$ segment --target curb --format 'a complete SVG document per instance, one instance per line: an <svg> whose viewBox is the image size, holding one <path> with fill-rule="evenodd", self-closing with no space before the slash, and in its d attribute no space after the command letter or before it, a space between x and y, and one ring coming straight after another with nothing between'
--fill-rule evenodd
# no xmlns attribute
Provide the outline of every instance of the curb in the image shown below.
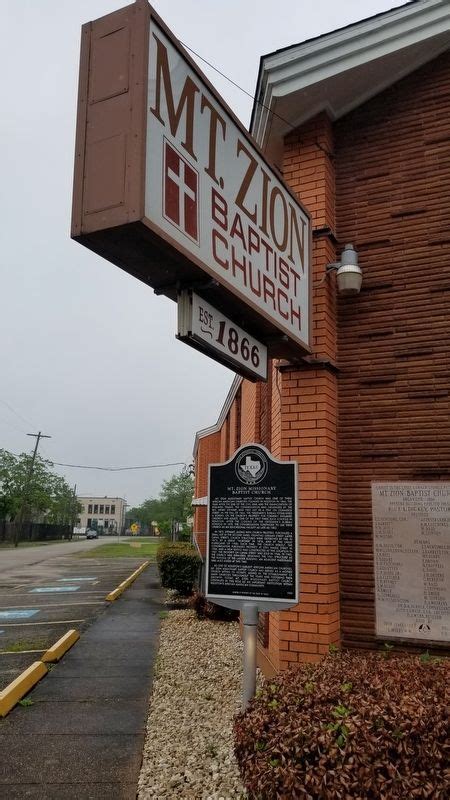
<svg viewBox="0 0 450 800"><path fill-rule="evenodd" d="M64 635L42 655L41 660L35 662L25 670L2 691L0 693L0 718L5 717L20 700L46 675L48 671L47 663L56 662L71 648L80 637L79 631L71 629Z"/></svg>
<svg viewBox="0 0 450 800"><path fill-rule="evenodd" d="M41 661L45 663L50 662L50 663L58 661L75 643L80 638L80 634L76 629L71 629L46 651L41 658Z"/></svg>
<svg viewBox="0 0 450 800"><path fill-rule="evenodd" d="M41 661L36 661L4 689L0 694L0 717L6 716L9 712L34 686L48 671L46 664Z"/></svg>
<svg viewBox="0 0 450 800"><path fill-rule="evenodd" d="M105 598L105 600L112 602L116 600L133 581L140 575L142 571L148 567L151 562L150 561L146 561L134 572L126 579L114 590L108 594Z"/></svg>
<svg viewBox="0 0 450 800"><path fill-rule="evenodd" d="M11 710L48 672L47 663L57 662L76 642L80 637L79 632L72 628L43 654L41 660L35 662L0 692L0 717L5 717ZM105 599L112 602L117 599L151 562L146 561L114 590L107 595Z"/></svg>

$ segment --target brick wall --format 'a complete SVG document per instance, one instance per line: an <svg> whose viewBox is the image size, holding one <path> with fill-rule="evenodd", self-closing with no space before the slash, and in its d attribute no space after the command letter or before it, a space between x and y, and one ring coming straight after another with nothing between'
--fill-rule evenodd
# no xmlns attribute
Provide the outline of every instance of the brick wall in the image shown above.
<svg viewBox="0 0 450 800"><path fill-rule="evenodd" d="M208 489L208 467L210 463L216 463L220 461L221 436L221 432L219 431L210 434L199 439L196 457L195 470L194 498L206 497ZM194 532L196 535L197 543L204 557L206 554L207 511L205 506L196 506L194 509Z"/></svg>
<svg viewBox="0 0 450 800"><path fill-rule="evenodd" d="M336 301L334 288L329 281L322 281L326 263L335 260L336 255L330 231L334 229L334 195L333 136L332 127L326 115L319 115L300 131L293 133L286 141L284 163L284 177L311 213L315 236L313 258L313 355L315 360L329 363L313 369L311 365L282 366L276 361L272 374L270 395L272 427L270 438L272 453L278 457L299 462L299 478L300 590L300 605L290 610L270 614L268 647L260 654L263 669L283 669L292 663L317 660L339 636L338 544L337 531L337 383L335 367L336 349ZM268 397L268 389L261 391L261 397Z"/></svg>
<svg viewBox="0 0 450 800"><path fill-rule="evenodd" d="M339 302L339 492L341 539L341 582L344 643L372 646L374 633L374 604L370 481L450 479L450 422L449 383L450 361L450 57L448 52L388 89L335 125L336 153L337 236L340 242L352 241L357 248L364 276L361 296Z"/></svg>
<svg viewBox="0 0 450 800"><path fill-rule="evenodd" d="M260 395L260 384L254 383L244 380L241 387L242 394L241 397L241 421L240 444L244 444L250 442L259 441L259 435Z"/></svg>
<svg viewBox="0 0 450 800"><path fill-rule="evenodd" d="M285 139L284 176L313 216L313 351L310 363L284 364L274 361L267 386L244 381L215 444L224 460L241 444L255 440L269 446L274 456L299 462L301 588L300 604L292 610L270 614L268 647L260 649L260 662L267 673L301 661L315 661L335 643L373 645L374 625L370 480L450 479L450 424L449 405L450 329L448 323L450 300L450 155L449 150L450 62L447 54L408 77L334 125L322 113ZM334 274L324 279L326 265L334 261L346 241L356 245L364 275L361 295L338 300Z"/></svg>

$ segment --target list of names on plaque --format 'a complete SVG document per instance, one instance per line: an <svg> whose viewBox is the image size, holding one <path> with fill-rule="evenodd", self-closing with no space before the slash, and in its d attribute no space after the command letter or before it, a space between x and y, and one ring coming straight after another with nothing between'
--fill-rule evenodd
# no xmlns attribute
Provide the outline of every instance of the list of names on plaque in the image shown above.
<svg viewBox="0 0 450 800"><path fill-rule="evenodd" d="M381 637L413 639L444 642L450 641L450 483L439 482L409 483L372 483L372 494L376 616L376 634Z"/></svg>

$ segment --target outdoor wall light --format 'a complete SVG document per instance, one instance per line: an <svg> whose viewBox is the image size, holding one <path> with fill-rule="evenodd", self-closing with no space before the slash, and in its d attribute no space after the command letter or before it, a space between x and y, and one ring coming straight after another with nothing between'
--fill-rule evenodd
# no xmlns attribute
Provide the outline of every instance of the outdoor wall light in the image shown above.
<svg viewBox="0 0 450 800"><path fill-rule="evenodd" d="M343 295L354 295L360 292L362 281L362 271L358 264L358 255L352 244L346 244L341 254L341 260L327 265L326 268L327 273L331 271L336 270L337 283L338 287L338 292Z"/></svg>

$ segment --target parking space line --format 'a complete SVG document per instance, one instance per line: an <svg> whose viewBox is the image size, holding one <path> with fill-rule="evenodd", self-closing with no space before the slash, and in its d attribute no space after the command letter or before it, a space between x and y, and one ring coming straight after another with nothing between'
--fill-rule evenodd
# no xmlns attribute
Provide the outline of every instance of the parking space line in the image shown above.
<svg viewBox="0 0 450 800"><path fill-rule="evenodd" d="M39 609L44 608L58 608L64 606L69 606L71 607L83 605L91 605L102 604L107 601L101 600L96 600L94 601L85 601L69 603L54 603L44 604L40 603ZM25 606L16 605L14 606L0 606L0 610L3 609L15 609L28 608Z"/></svg>
<svg viewBox="0 0 450 800"><path fill-rule="evenodd" d="M32 649L34 650L6 651L0 651L0 656L4 655L15 654L13 655L18 655L34 653L42 653L46 651L43 649Z"/></svg>
<svg viewBox="0 0 450 800"><path fill-rule="evenodd" d="M49 626L59 624L63 624L83 622L86 620L84 619L71 619L65 620L60 621L54 620L49 620L42 622L25 623L21 622L15 623L3 623L5 627L21 627L30 626L45 625Z"/></svg>
<svg viewBox="0 0 450 800"><path fill-rule="evenodd" d="M78 592L78 594L99 594L100 589L91 589L85 592ZM14 593L14 597L26 597L30 594L29 590L28 592L16 592ZM3 597L11 597L11 593L7 594L0 594L0 599Z"/></svg>

